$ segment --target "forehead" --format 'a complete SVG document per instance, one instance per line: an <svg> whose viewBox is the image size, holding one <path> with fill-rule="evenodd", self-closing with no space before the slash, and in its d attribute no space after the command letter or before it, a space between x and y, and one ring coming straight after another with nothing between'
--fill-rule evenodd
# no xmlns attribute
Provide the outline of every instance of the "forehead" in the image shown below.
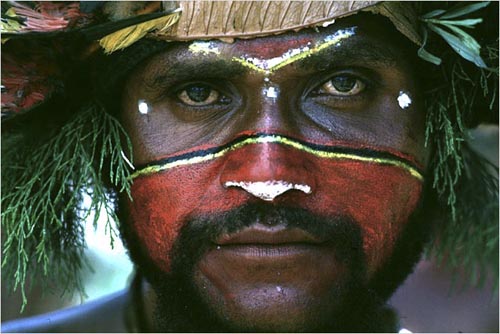
<svg viewBox="0 0 500 334"><path fill-rule="evenodd" d="M243 67L259 71L276 70L288 64L307 64L314 60L326 57L345 62L351 60L358 63L363 61L384 62L391 62L402 59L403 45L407 45L404 36L397 32L390 22L381 16L369 14L360 14L341 19L325 28L306 29L296 32L250 39L237 39L231 42L217 40L186 42L174 44L168 51L161 54L152 62L163 66L175 68L175 63L195 62L209 60L224 60L234 63L235 67Z"/></svg>
<svg viewBox="0 0 500 334"><path fill-rule="evenodd" d="M331 139L362 142L395 148L405 152L413 152L409 146L420 140L420 127L413 126L423 115L423 109L419 108L418 75L415 70L416 47L409 49L404 37L382 16L367 14L340 20L327 27L245 40L236 40L231 43L218 40L170 43L165 51L150 58L137 68L127 80L124 104L125 114L129 116L134 129L141 128L139 136L154 153L144 161L208 142L221 144L229 140L234 131L246 130L264 110L271 110L257 127L278 128L282 119L270 119L279 112L287 117L284 132L306 134L318 142ZM200 108L188 107L179 101L179 94L196 84L201 84L219 92L232 103L216 104ZM336 76L354 77L363 82L367 88L352 98L326 96L323 85ZM138 100L150 103L150 111L144 118L138 110ZM164 137L176 132L177 136L164 151L155 149L167 145ZM414 101L408 111L406 98ZM285 106L294 106L289 111Z"/></svg>

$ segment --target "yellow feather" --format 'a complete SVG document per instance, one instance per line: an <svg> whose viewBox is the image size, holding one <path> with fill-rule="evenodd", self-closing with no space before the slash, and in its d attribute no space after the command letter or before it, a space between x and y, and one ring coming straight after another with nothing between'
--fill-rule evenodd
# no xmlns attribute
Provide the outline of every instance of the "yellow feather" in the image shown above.
<svg viewBox="0 0 500 334"><path fill-rule="evenodd" d="M18 32L21 30L22 26L17 21L4 18L1 22L1 32L4 33L13 33ZM5 12L5 16L10 17L17 17L17 15L14 8L11 8Z"/></svg>
<svg viewBox="0 0 500 334"><path fill-rule="evenodd" d="M119 30L106 36L99 40L100 45L104 49L106 54L110 54L118 50L124 49L142 38L148 33L154 30L159 30L160 33L165 31L177 22L181 14L180 10L168 15Z"/></svg>

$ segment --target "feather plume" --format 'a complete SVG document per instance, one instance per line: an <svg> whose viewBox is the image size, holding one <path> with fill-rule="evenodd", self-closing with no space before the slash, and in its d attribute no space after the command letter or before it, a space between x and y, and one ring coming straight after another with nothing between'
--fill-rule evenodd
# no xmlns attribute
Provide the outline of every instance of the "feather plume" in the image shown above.
<svg viewBox="0 0 500 334"><path fill-rule="evenodd" d="M119 30L106 36L99 40L100 45L104 48L106 54L110 54L118 50L120 50L129 46L145 36L149 32L156 30L161 33L166 31L179 20L181 12L180 10L176 10L168 15L142 23Z"/></svg>
<svg viewBox="0 0 500 334"><path fill-rule="evenodd" d="M12 28L12 18L19 18L19 26L16 26L14 30L2 30L2 32L46 32L64 30L70 26L74 26L78 21L86 16L84 13L80 12L79 3L75 2L68 3L64 2L40 2L34 7L24 3L18 2L9 2L8 6L11 6L5 14L9 20L3 20L2 28Z"/></svg>
<svg viewBox="0 0 500 334"><path fill-rule="evenodd" d="M21 24L15 19L17 16L15 11L12 7L10 9L6 11L4 17L2 17L1 24L1 31L2 33L9 32L17 32L21 30Z"/></svg>

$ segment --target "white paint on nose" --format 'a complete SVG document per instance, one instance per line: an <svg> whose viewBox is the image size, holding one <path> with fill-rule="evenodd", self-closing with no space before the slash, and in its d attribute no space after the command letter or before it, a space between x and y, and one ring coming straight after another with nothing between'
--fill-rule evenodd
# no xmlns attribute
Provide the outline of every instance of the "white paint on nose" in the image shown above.
<svg viewBox="0 0 500 334"><path fill-rule="evenodd" d="M272 201L278 196L290 190L299 190L307 194L311 194L311 188L309 185L301 184L295 184L282 180L272 180L268 181L259 181L255 182L247 181L228 181L224 183L224 187L239 187L243 189L253 195L266 201Z"/></svg>
<svg viewBox="0 0 500 334"><path fill-rule="evenodd" d="M264 95L269 98L273 98L274 99L278 97L279 93L279 89L272 86L268 88L265 88L264 91Z"/></svg>

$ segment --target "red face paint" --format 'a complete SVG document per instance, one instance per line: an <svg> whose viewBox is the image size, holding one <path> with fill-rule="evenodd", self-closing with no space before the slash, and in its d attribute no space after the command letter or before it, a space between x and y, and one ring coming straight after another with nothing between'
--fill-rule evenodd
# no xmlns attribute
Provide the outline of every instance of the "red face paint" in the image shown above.
<svg viewBox="0 0 500 334"><path fill-rule="evenodd" d="M168 169L147 175L139 176L134 180L132 191L133 202L129 203L132 225L147 253L157 266L166 272L170 270L171 259L169 254L183 224L188 220L201 215L221 213L241 206L251 201L260 200L240 188L222 186L226 182L283 180L291 183L311 185L310 195L294 189L275 198L273 203L300 207L322 216L349 215L358 224L363 234L363 245L366 256L368 273L375 271L391 253L395 243L410 215L416 208L422 189L422 181L412 173L413 163L411 158L393 152L375 151L346 144L336 147L322 147L288 138L257 135L249 139L236 141L223 147L194 151L180 158L167 159Z"/></svg>
<svg viewBox="0 0 500 334"><path fill-rule="evenodd" d="M235 44L235 47L239 55L240 54L248 54L248 55L265 59L266 58L270 58L277 57L281 56L287 52L292 49L301 48L310 45L314 40L310 37L303 37L299 38L287 38L282 40L278 43L275 41L263 41L259 43L259 47L257 49L252 41L242 40Z"/></svg>

